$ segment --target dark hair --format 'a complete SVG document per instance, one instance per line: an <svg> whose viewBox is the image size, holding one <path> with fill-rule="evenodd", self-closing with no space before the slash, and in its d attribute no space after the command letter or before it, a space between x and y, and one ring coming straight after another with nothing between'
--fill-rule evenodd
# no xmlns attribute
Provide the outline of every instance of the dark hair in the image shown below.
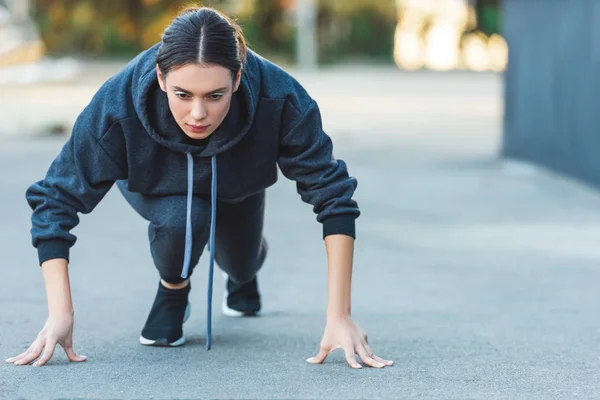
<svg viewBox="0 0 600 400"><path fill-rule="evenodd" d="M247 48L245 40L240 26L230 18L214 9L206 7L186 9L175 18L163 33L156 60L161 73L165 76L172 70L178 67L189 64L207 65L212 64L219 65L228 69L232 72L232 76L242 69L246 59Z"/></svg>

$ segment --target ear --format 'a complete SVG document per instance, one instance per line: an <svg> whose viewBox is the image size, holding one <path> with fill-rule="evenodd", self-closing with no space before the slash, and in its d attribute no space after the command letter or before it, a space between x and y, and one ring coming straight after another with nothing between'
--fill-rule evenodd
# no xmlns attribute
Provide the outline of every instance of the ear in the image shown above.
<svg viewBox="0 0 600 400"><path fill-rule="evenodd" d="M240 70L236 73L235 77L233 89L233 92L236 92L238 89L240 85L241 79L241 75L242 71Z"/></svg>
<svg viewBox="0 0 600 400"><path fill-rule="evenodd" d="M163 80L163 75L158 66L157 64L156 66L156 71L160 88L165 92L167 92L166 88L166 84L164 78Z"/></svg>

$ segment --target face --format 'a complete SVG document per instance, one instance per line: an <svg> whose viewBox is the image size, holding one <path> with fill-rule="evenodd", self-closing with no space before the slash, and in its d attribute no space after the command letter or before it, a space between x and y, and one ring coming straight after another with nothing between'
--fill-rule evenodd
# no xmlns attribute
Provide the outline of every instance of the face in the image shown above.
<svg viewBox="0 0 600 400"><path fill-rule="evenodd" d="M233 79L229 69L216 65L200 66L193 64L188 64L170 71L167 75L163 76L158 67L156 67L159 84L162 90L167 93L170 109L178 125L189 138L200 139L206 138L212 134L222 122L229 111L232 95L238 89L240 81L240 73Z"/></svg>

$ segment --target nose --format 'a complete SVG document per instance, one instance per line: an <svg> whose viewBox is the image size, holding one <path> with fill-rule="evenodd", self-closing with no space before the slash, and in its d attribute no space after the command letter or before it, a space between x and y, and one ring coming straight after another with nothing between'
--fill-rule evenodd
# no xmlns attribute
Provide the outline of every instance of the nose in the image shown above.
<svg viewBox="0 0 600 400"><path fill-rule="evenodd" d="M200 100L192 106L191 114L192 118L196 121L200 121L206 118L207 114L206 109Z"/></svg>

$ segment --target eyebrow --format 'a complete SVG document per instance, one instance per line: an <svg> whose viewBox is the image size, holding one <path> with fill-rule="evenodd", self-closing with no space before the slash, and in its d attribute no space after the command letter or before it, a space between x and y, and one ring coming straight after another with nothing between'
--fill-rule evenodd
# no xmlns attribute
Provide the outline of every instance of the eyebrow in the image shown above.
<svg viewBox="0 0 600 400"><path fill-rule="evenodd" d="M223 92L227 90L227 87L221 87L223 88L219 88L205 94L205 95L209 95L220 92ZM177 86L172 86L173 90L183 92L187 94L193 94L193 93L187 90Z"/></svg>

